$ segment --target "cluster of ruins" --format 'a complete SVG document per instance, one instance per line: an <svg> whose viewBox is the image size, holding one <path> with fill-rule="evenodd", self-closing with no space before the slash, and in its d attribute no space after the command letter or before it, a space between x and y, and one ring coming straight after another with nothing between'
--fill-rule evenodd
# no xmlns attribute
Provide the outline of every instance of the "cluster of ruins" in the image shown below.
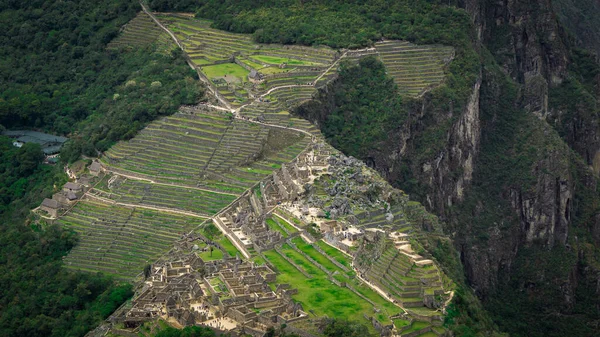
<svg viewBox="0 0 600 337"><path fill-rule="evenodd" d="M248 191L228 208L215 216L213 220L217 226L233 240L235 244L247 258L250 254L249 251L254 250L259 252L264 250L273 249L277 244L281 244L284 239L280 232L271 230L265 223L265 219L271 215L275 208L283 203L296 201L303 192L305 184L310 184L319 176L327 171L330 149L323 144L315 143L310 148L299 155L296 159L276 170L266 179L259 183L259 187Z"/></svg>
<svg viewBox="0 0 600 337"><path fill-rule="evenodd" d="M99 176L102 170L101 165L95 161L88 166L88 174L84 174L77 177L75 182L68 182L63 186L62 190L54 194L51 199L49 198L45 198L38 209L39 209L46 213L49 217L49 219L53 219L57 218L61 209L66 209L70 207L83 196L86 191L90 189L95 177Z"/></svg>
<svg viewBox="0 0 600 337"><path fill-rule="evenodd" d="M268 284L276 284L276 275L269 267L242 260L238 257L225 257L221 260L211 261L204 261L192 250L194 238L186 237L176 243L175 249L163 260L152 265L146 275L144 285L133 298L131 307L121 315L113 317L113 323L123 323L124 327L134 329L143 323L159 317L180 326L203 325L236 333L262 336L270 326L296 321L307 317L301 305L293 301L291 296L297 293L297 289L290 289L289 285L279 284L272 289Z"/></svg>

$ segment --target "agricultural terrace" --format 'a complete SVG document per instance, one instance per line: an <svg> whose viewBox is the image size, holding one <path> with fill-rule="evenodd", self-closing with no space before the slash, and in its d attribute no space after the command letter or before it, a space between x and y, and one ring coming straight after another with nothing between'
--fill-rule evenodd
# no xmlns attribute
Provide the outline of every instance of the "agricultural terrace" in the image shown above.
<svg viewBox="0 0 600 337"><path fill-rule="evenodd" d="M353 272L349 269L339 267L332 261L332 257L320 252L312 245L307 243L297 236L291 242L277 249L264 252L265 258L278 270L277 283L287 283L299 290L298 294L293 296L295 300L301 302L305 308L310 309L317 316L341 317L366 323L362 313L374 314L374 306L381 311L374 316L382 323L391 324L390 316L397 314L402 310L356 279ZM350 258L347 258L346 264L350 264Z"/></svg>
<svg viewBox="0 0 600 337"><path fill-rule="evenodd" d="M236 195L241 193L285 163L289 162L307 146L310 140L301 133L233 119L225 114L214 112L205 112L196 114L177 114L152 123L130 141L118 143L109 150L102 159L112 171L166 184L199 188L215 192Z"/></svg>
<svg viewBox="0 0 600 337"><path fill-rule="evenodd" d="M312 244L306 243L300 236L291 240L292 247L296 246L295 251L301 254L314 265L320 265L319 269L330 273L338 281L345 282L363 296L374 302L377 308L383 310L375 317L382 323L388 323L388 317L404 310L398 308L356 278L351 266L351 258L335 248L320 240ZM435 330L439 335L443 335L445 329L430 322L413 319L408 320L395 317L392 322L401 336L416 332L415 336L426 336L430 330ZM418 307L406 308L409 314L414 313L420 316L439 316L440 312L423 307L422 298ZM408 288L402 294L390 292L388 287L382 286L385 281L373 282L395 300L401 295L408 300L408 296L414 296L415 289ZM419 267L420 271L413 272L412 276L427 278L432 277L435 266L428 266L423 268ZM296 264L302 267L306 261L296 261L282 247L282 252ZM436 286L422 291L428 294L434 292L434 288L440 292L441 288ZM401 305L407 304L398 301ZM395 265L389 268L394 269Z"/></svg>
<svg viewBox="0 0 600 337"><path fill-rule="evenodd" d="M282 218L276 215L272 215L272 216L266 219L265 221L268 227L272 230L281 233L284 238L286 238L293 234L299 231L294 227L288 223Z"/></svg>
<svg viewBox="0 0 600 337"><path fill-rule="evenodd" d="M356 216L359 220L361 226L369 228L374 228L387 229L397 231L404 233L410 233L414 231L412 225L406 221L405 215L403 207L395 206L388 211L382 209L356 214ZM386 218L386 214L393 214L393 220L391 221Z"/></svg>
<svg viewBox="0 0 600 337"><path fill-rule="evenodd" d="M274 88L285 86L307 86L298 90L289 90L278 95L271 96L267 99L281 101L287 108L311 97L315 90L314 81L334 62L337 52L329 48L306 47L269 44L258 44L253 42L250 35L231 33L210 28L210 21L174 15L162 14L158 18L177 36L190 58L229 102L236 106L246 103L250 97L262 96Z"/></svg>
<svg viewBox="0 0 600 337"><path fill-rule="evenodd" d="M201 67L202 72L208 77L212 79L222 79L228 82L236 82L241 83L247 81L247 76L249 73L249 71L242 67L234 63L224 63L216 65L206 66Z"/></svg>
<svg viewBox="0 0 600 337"><path fill-rule="evenodd" d="M311 62L301 60L297 59L288 58L262 55L253 55L252 58L261 62L265 64L280 65L284 64L293 65L304 65L308 66L313 65L322 65L321 63Z"/></svg>
<svg viewBox="0 0 600 337"><path fill-rule="evenodd" d="M388 242L382 256L373 263L366 274L366 278L383 290L391 297L400 304L410 313L439 320L441 320L441 312L424 306L424 297L429 296L439 302L443 302L445 298L439 271L434 264L420 265L416 264L406 255L402 253L390 242ZM427 327L432 325L428 322Z"/></svg>
<svg viewBox="0 0 600 337"><path fill-rule="evenodd" d="M293 117L288 111L277 102L252 102L254 103L244 106L239 110L239 114L244 117L254 120L259 120L265 123L301 129L307 131L316 136L320 136L321 134L319 128L305 119Z"/></svg>
<svg viewBox="0 0 600 337"><path fill-rule="evenodd" d="M417 45L404 41L383 41L385 42L376 43L375 47L390 76L392 76L398 86L401 93L412 96L416 96L422 93L429 88L440 84L444 77L444 66L454 57L454 49L451 47L435 45Z"/></svg>
<svg viewBox="0 0 600 337"><path fill-rule="evenodd" d="M121 279L130 279L142 271L145 265L153 262L172 247L173 242L183 234L200 225L205 219L142 209L123 207L83 199L68 214L61 217L56 222L62 226L75 230L80 236L80 240L65 259L65 267L91 272L103 272Z"/></svg>
<svg viewBox="0 0 600 337"><path fill-rule="evenodd" d="M167 35L148 15L141 11L137 16L126 24L122 29L118 37L114 39L108 44L107 48L112 49L138 47L149 45L155 43L165 46L169 45L174 46L174 45Z"/></svg>
<svg viewBox="0 0 600 337"><path fill-rule="evenodd" d="M159 184L153 184L147 181L124 178L113 180L110 187L103 190L97 188L92 192L99 192L99 196L105 196L117 202L126 204L152 206L157 207L187 211L203 216L209 217L218 212L232 202L236 197L232 195L185 187Z"/></svg>

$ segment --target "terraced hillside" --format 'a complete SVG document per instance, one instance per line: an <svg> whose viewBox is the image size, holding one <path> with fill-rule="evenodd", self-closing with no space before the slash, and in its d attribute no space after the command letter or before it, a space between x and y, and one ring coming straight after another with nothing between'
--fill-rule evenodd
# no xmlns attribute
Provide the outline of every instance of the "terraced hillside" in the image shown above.
<svg viewBox="0 0 600 337"><path fill-rule="evenodd" d="M360 213L356 215L360 222L360 226L367 228L376 228L394 230L406 233L410 233L412 230L412 226L406 221L404 211L401 207L393 207L392 209L386 212L385 210L378 210ZM387 218L387 214L392 214L393 218L391 219Z"/></svg>
<svg viewBox="0 0 600 337"><path fill-rule="evenodd" d="M421 266L416 264L407 256L403 254L393 245L389 245L386 249L383 254L371 267L368 274L368 278L384 289L405 308L420 308L424 306L424 296L429 295L433 296L443 294L443 291L436 266L432 265Z"/></svg>
<svg viewBox="0 0 600 337"><path fill-rule="evenodd" d="M274 88L299 85L304 86L293 90L283 90L277 93L273 92L267 99L280 101L285 106L290 106L298 101L309 99L315 90L314 82L332 63L337 53L329 48L320 48L259 44L253 42L250 35L230 33L210 28L210 22L177 15L158 15L159 19L171 30L181 42L187 54L218 90L234 107L238 107L268 93Z"/></svg>
<svg viewBox="0 0 600 337"><path fill-rule="evenodd" d="M148 15L141 11L137 16L124 26L118 37L116 38L108 44L107 48L111 49L125 47L136 47L143 46L157 42L162 44L173 43L168 40L168 36Z"/></svg>
<svg viewBox="0 0 600 337"><path fill-rule="evenodd" d="M217 192L235 194L240 193L293 158L311 141L302 134L239 120L233 120L230 115L212 112L199 114L177 114L152 123L131 141L118 143L110 149L102 160L114 172L135 176L152 181L188 187L195 187Z"/></svg>
<svg viewBox="0 0 600 337"><path fill-rule="evenodd" d="M198 189L168 185L154 184L147 181L124 178L116 175L112 180L110 186L106 185L101 187L96 186L91 193L99 197L105 197L121 204L141 205L165 209L187 211L202 216L210 216L216 213L233 201L236 195L212 192ZM107 176L103 179L108 180L111 176Z"/></svg>
<svg viewBox="0 0 600 337"><path fill-rule="evenodd" d="M390 76L392 76L399 88L401 93L412 96L416 96L422 93L429 88L440 84L444 77L444 66L454 57L454 51L452 47L432 45L417 45L404 41L385 41L376 43L375 47Z"/></svg>
<svg viewBox="0 0 600 337"><path fill-rule="evenodd" d="M145 264L151 263L172 247L173 241L185 233L198 226L205 219L197 217L191 217L145 209L121 207L91 200L85 200L78 203L69 213L58 220L59 224L67 228L71 228L80 233L80 241L71 251L65 260L65 267L93 272L99 271L125 279L130 279L142 271Z"/></svg>
<svg viewBox="0 0 600 337"><path fill-rule="evenodd" d="M305 119L293 117L288 111L277 102L253 102L252 104L246 105L241 108L238 113L245 118L261 121L269 124L300 129L308 132L315 136L319 137L321 135L319 128Z"/></svg>
<svg viewBox="0 0 600 337"><path fill-rule="evenodd" d="M380 232L362 243L355 254L354 265L362 276L387 294L387 296L403 307L409 315L398 317L398 322L394 321L400 335L422 335L432 331L437 332L443 332L442 324L443 316L441 309L452 294L447 290L449 285L444 283L443 275L433 261L420 256L412 250L411 244L415 243L407 233L395 232L384 234Z"/></svg>
<svg viewBox="0 0 600 337"><path fill-rule="evenodd" d="M383 324L391 324L391 318L403 310L387 300L356 278L353 271L339 262L315 244L309 244L300 237L296 237L280 247L263 253L269 264L278 270L277 282L288 283L299 290L298 294L294 295L294 299L302 303L305 308L309 308L314 311L316 315L327 315L331 317L342 317L358 321L364 321L363 313L370 315L377 309L376 319ZM342 256L343 261L346 266L350 266L351 258L347 256ZM332 248L338 258L341 253Z"/></svg>
<svg viewBox="0 0 600 337"><path fill-rule="evenodd" d="M108 173L88 191L84 199L65 215L56 220L62 225L72 228L81 234L82 240L66 259L68 267L91 271L102 271L126 279L138 274L144 266L168 250L175 239L195 228L235 200L241 193L297 156L310 143L310 138L299 132L236 119L230 114L218 110L182 108L182 112L152 123L131 140L116 144L100 159ZM218 242L229 251L237 251L225 236Z"/></svg>

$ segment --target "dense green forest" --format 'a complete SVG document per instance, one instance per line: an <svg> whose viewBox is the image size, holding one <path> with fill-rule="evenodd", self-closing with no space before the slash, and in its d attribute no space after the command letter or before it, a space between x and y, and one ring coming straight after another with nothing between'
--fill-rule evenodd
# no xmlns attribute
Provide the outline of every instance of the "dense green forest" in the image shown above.
<svg viewBox="0 0 600 337"><path fill-rule="evenodd" d="M174 113L179 105L197 102L203 96L203 90L195 79L197 75L185 63L179 51L159 53L151 46L135 50L106 50L106 44L118 34L120 27L136 15L140 8L137 1L91 0L53 1L48 0L26 1L0 0L0 128L22 128L35 129L71 137L63 153L64 160L76 160L81 153L96 154L96 150L104 150L117 140L132 137L138 130L158 116ZM62 268L62 258L77 241L76 233L53 226L41 228L28 221L29 212L67 180L61 166L42 165L43 155L39 147L31 144L16 149L8 138L0 136L0 279L0 336L82 336L110 314L132 294L131 285L117 283L109 277L99 274L75 273Z"/></svg>
<svg viewBox="0 0 600 337"><path fill-rule="evenodd" d="M407 110L392 78L387 75L383 64L374 57L359 59L359 64L354 66L349 63L342 63L340 70L340 85L335 94L336 107L325 119L322 129L330 144L348 154L365 159L369 152L376 150L388 136L391 131L401 125L406 118Z"/></svg>
<svg viewBox="0 0 600 337"><path fill-rule="evenodd" d="M7 128L35 128L61 135L68 135L74 132L74 141L70 142L64 157L73 160L82 152L91 155L95 154L94 148L102 151L118 140L131 137L147 123L159 116L173 113L180 105L196 103L202 96L202 89L195 79L198 75L187 66L179 51L167 55L156 51L151 47L127 52L106 49L106 44L118 34L120 27L134 17L140 7L136 1L42 1L24 2L0 1L0 42L3 47L0 51L0 73L4 80L0 82L0 124ZM160 82L159 86L150 86L154 82Z"/></svg>
<svg viewBox="0 0 600 337"><path fill-rule="evenodd" d="M59 186L66 181L66 176L59 168L42 164L43 154L38 144L27 144L20 148L13 147L11 139L0 137L0 241L0 326L0 335L9 337L14 336L81 336L94 327L116 309L121 303L132 295L131 284L117 284L109 278L101 275L75 273L62 269L62 258L76 242L75 233L51 226L42 230L35 226L22 223L30 209L38 205L40 201L40 197L51 193L55 184Z"/></svg>
<svg viewBox="0 0 600 337"><path fill-rule="evenodd" d="M214 28L253 34L257 42L313 45L317 44L326 45L336 48L366 46L384 37L391 39L403 39L421 43L440 43L455 45L467 31L462 28L470 21L466 13L448 5L449 1L367 1L353 0L349 1L331 0L266 0L260 1L240 0L213 1L209 0L149 0L150 7L159 11L195 11L198 17L214 20Z"/></svg>

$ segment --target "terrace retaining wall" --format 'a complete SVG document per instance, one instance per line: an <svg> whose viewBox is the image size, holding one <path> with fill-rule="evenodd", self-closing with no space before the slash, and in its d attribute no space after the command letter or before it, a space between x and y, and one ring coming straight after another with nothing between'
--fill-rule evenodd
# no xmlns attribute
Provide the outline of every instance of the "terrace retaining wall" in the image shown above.
<svg viewBox="0 0 600 337"><path fill-rule="evenodd" d="M319 263L313 259L304 252L301 250L294 244L292 242L289 238L287 242L295 251L299 253L304 257L310 262L324 272L329 276L331 276L332 272L327 269Z"/></svg>
<svg viewBox="0 0 600 337"><path fill-rule="evenodd" d="M274 74L272 74L264 76L264 80L266 81L271 80L282 78L305 77L312 76L316 76L320 75L320 72L316 71L305 71L293 72L289 71L291 72L285 72Z"/></svg>
<svg viewBox="0 0 600 337"><path fill-rule="evenodd" d="M255 70L252 67L239 60L235 57L233 57L233 62L238 65L249 71Z"/></svg>
<svg viewBox="0 0 600 337"><path fill-rule="evenodd" d="M276 247L274 248L277 253L289 263L292 265L306 277L310 279L312 279L312 276L307 273L301 266L299 266L296 264L289 258L283 253L279 247Z"/></svg>
<svg viewBox="0 0 600 337"><path fill-rule="evenodd" d="M317 245L315 244L312 246L319 252L332 262L334 264L338 267L346 272L350 272L350 269L349 269L330 256Z"/></svg>

